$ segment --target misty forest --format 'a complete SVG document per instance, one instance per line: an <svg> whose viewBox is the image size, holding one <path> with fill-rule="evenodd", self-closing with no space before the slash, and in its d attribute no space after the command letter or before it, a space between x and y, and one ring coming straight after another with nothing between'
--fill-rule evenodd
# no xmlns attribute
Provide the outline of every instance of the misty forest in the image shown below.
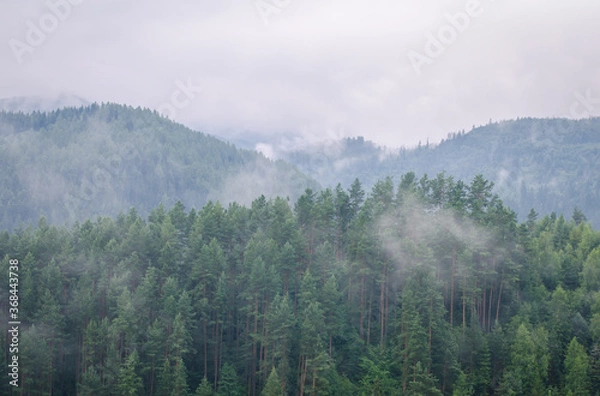
<svg viewBox="0 0 600 396"><path fill-rule="evenodd" d="M386 0L109 1L60 0L0 1L0 328L0 396L600 396L600 48L600 1Z"/></svg>
<svg viewBox="0 0 600 396"><path fill-rule="evenodd" d="M478 395L592 395L600 389L600 237L578 208L569 216L536 213L532 208L524 222L493 192L493 183L481 176L462 182L442 173L434 177L407 172L395 180L384 177L367 190L357 178L351 185L315 190L308 188L296 199L258 196L249 204L209 202L196 210L178 202L169 206L157 205L144 217L134 208L114 216L100 216L60 227L41 217L36 224L0 233L1 272L8 273L9 258L20 259L19 297L22 326L20 338L21 395ZM3 283L0 300L2 316L8 312L8 291ZM0 393L9 394L8 381L1 381ZM6 359L8 342L1 343L2 354Z"/></svg>

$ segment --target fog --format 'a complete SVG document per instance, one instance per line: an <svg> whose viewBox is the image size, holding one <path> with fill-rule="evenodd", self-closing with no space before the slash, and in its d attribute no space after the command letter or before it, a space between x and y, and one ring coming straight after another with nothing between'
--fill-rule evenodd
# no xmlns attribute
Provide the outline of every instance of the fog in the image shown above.
<svg viewBox="0 0 600 396"><path fill-rule="evenodd" d="M362 136L389 147L411 146L428 138L433 144L448 133L497 120L528 116L540 117L561 116L577 118L600 114L600 89L599 50L594 40L600 29L594 16L600 15L600 2L583 0L573 3L562 1L425 0L329 1L304 0L190 1L158 2L153 0L139 1L40 0L27 2L0 1L0 87L0 97L76 95L90 102L108 101L157 109L188 126L226 136L254 130L267 136L300 136L315 140L332 138L328 131L342 131L344 136Z"/></svg>

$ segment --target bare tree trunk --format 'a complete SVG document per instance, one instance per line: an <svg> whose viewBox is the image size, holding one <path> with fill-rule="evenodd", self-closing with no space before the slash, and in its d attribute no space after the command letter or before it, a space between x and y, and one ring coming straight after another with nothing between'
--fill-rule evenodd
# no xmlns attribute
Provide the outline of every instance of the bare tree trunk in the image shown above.
<svg viewBox="0 0 600 396"><path fill-rule="evenodd" d="M385 307L384 292L386 281L386 271L385 262L384 264L384 268L383 279L381 284L380 295L380 344L383 348L384 343L384 339L385 317Z"/></svg>
<svg viewBox="0 0 600 396"><path fill-rule="evenodd" d="M359 333L361 340L364 340L364 321L365 299L365 277L363 273L361 280L361 295L360 316Z"/></svg>
<svg viewBox="0 0 600 396"><path fill-rule="evenodd" d="M503 288L503 275L501 279L500 287L498 295L497 305L496 316L495 321L498 322L499 317L499 313L501 301L502 292Z"/></svg>
<svg viewBox="0 0 600 396"><path fill-rule="evenodd" d="M215 331L214 340L215 338L214 359L213 361L214 365L214 383L217 383L218 379L218 358L219 354L218 353L219 345L218 338L219 340L218 334L219 336L219 315L217 312L215 315Z"/></svg>
<svg viewBox="0 0 600 396"><path fill-rule="evenodd" d="M454 304L455 284L456 262L456 251L457 250L453 249L452 258L451 281L450 302L450 324L451 328L453 326Z"/></svg>
<svg viewBox="0 0 600 396"><path fill-rule="evenodd" d="M254 395L256 390L256 370L257 348L257 344L256 340L253 340L252 349L252 362L251 377L252 391L252 395ZM259 305L258 304L258 294L255 297L255 302L254 325L254 329L253 334L257 334L258 328Z"/></svg>
<svg viewBox="0 0 600 396"><path fill-rule="evenodd" d="M486 308L487 304L486 305L487 290L486 292L487 282L486 275L484 275L484 281L482 289L483 293L482 308L481 310L482 312L481 316L482 320L482 326L485 330L486 326L486 316L487 316L486 312Z"/></svg>
<svg viewBox="0 0 600 396"><path fill-rule="evenodd" d="M427 367L427 371L428 375L430 372L431 364L432 358L431 360L432 352L432 335L433 315L434 315L433 310L433 296L431 296L430 299L430 312L429 319L428 340L428 353L429 359Z"/></svg>
<svg viewBox="0 0 600 396"><path fill-rule="evenodd" d="M304 395L304 388L306 379L307 369L307 361L306 356L303 356L302 359L302 369L301 373L300 390L300 395Z"/></svg>
<svg viewBox="0 0 600 396"><path fill-rule="evenodd" d="M207 357L208 346L207 341L207 327L206 318L204 318L203 323L203 341L204 361L204 377L207 377L207 364L208 366Z"/></svg>
<svg viewBox="0 0 600 396"><path fill-rule="evenodd" d="M466 291L466 278L463 283L462 302L462 327L463 335L465 334L466 326L466 298L467 300Z"/></svg>
<svg viewBox="0 0 600 396"><path fill-rule="evenodd" d="M372 308L371 293L369 293L369 298L367 312L367 345L371 344L370 343L371 325Z"/></svg>

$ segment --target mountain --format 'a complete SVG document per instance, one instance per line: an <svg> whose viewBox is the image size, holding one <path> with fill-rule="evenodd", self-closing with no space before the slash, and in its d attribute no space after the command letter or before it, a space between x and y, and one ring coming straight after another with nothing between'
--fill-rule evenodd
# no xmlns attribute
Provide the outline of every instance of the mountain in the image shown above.
<svg viewBox="0 0 600 396"><path fill-rule="evenodd" d="M199 208L210 200L218 200L224 204L231 202L248 203L260 195L296 198L308 187L317 188L318 184L298 171L295 167L280 161L272 161L257 152L238 149L233 145L169 121L153 111L113 104L93 105L87 107L67 108L46 113L34 112L29 114L0 111L0 187L0 229L11 229L19 224L33 222L43 215L52 223L70 222L99 215L114 215L134 207L144 214L161 203L169 207L179 200L186 206Z"/></svg>
<svg viewBox="0 0 600 396"><path fill-rule="evenodd" d="M397 182L400 175L411 171L432 178L443 172L457 180L470 180L478 173L495 183L495 191L522 221L533 207L542 214L558 213L569 217L577 206L593 224L600 225L600 169L600 117L581 120L529 118L493 123L464 132L451 133L440 144L427 144L411 149L382 147L361 137L323 142L310 142L286 135L271 137L252 132L237 135L234 145L174 123L152 111L112 104L72 107L45 113L33 110L78 100L65 96L46 102L25 98L0 101L0 107L19 109L25 113L0 112L0 185L4 187L0 194L0 227L10 228L22 221L31 222L43 215L53 222L71 221L100 214L112 215L133 206L147 211L161 202L168 205L180 200L187 206L199 207L209 200L249 203L260 194L296 197L307 187L350 185L357 176L366 188L370 188L375 182L389 176Z"/></svg>
<svg viewBox="0 0 600 396"><path fill-rule="evenodd" d="M291 162L325 186L334 186L339 182L348 187L357 175L366 187L372 186L377 180L390 176L397 182L400 175L413 170L418 175L427 174L430 179L443 172L460 180L470 180L478 173L495 183L495 190L508 206L517 212L520 219L524 219L532 207L542 214L554 212L570 216L576 206L583 211L593 224L600 226L600 117L581 120L524 118L516 120L493 123L472 129L469 133L461 132L449 134L447 139L436 145L430 144L411 149L392 149L381 147L360 137L296 148L282 144L278 141L261 143L275 157Z"/></svg>

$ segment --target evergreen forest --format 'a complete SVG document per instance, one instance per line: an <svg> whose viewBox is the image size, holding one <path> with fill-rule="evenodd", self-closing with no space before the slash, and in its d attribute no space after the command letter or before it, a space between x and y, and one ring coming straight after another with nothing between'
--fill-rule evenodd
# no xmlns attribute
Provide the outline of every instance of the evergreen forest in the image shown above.
<svg viewBox="0 0 600 396"><path fill-rule="evenodd" d="M100 216L60 227L41 217L36 225L0 232L0 273L8 274L11 260L19 260L18 296L20 321L19 347L20 387L12 388L6 380L0 383L0 394L39 395L167 395L227 396L322 395L600 395L600 232L593 229L583 212L576 208L569 219L554 213L542 216L532 209L524 222L493 193L494 184L480 175L464 182L441 173L432 178L410 172L396 179L384 178L367 190L357 178L350 186L304 191L297 199L257 196L250 204L210 202L194 208L178 202L168 206L157 205L144 217L134 208L114 216ZM0 287L0 321L8 323L10 292L5 281ZM6 368L10 333L4 332L1 354Z"/></svg>

